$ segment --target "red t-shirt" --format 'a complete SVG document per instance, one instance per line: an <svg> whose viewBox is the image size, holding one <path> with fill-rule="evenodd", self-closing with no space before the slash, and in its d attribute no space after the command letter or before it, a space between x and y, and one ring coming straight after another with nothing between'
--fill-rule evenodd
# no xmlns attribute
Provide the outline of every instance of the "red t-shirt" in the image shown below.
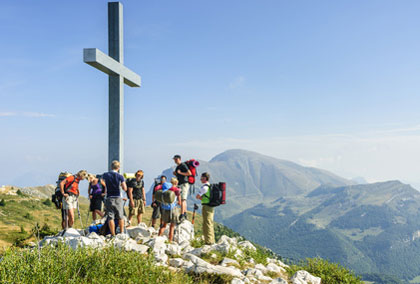
<svg viewBox="0 0 420 284"><path fill-rule="evenodd" d="M69 193L75 194L77 196L79 195L79 191L78 184L80 180L76 178L74 177L76 176L70 176L65 179L66 182L64 186L65 191L66 191ZM71 187L70 185L71 183Z"/></svg>
<svg viewBox="0 0 420 284"><path fill-rule="evenodd" d="M169 190L173 191L176 195L178 197L180 194L180 189L178 187L172 186Z"/></svg>
<svg viewBox="0 0 420 284"><path fill-rule="evenodd" d="M162 189L162 185L158 185L154 188L154 192L158 191L158 190Z"/></svg>

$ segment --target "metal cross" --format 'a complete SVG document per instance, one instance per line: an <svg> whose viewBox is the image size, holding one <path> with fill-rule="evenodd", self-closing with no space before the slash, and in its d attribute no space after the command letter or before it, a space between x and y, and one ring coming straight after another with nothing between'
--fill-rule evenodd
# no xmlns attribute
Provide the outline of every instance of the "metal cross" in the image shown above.
<svg viewBox="0 0 420 284"><path fill-rule="evenodd" d="M123 5L119 2L108 2L108 36L109 56L95 48L88 48L84 49L84 62L108 74L109 76L109 129L108 152L108 161L109 169L113 160L118 160L121 165L120 172L123 173L124 141L123 119L124 117L124 83L132 87L140 87L141 83L141 77L123 65Z"/></svg>

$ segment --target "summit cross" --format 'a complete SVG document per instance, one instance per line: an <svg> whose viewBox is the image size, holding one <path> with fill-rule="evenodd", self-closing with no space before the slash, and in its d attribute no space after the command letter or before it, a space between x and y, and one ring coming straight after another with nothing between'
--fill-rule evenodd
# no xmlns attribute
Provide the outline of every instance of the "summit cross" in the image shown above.
<svg viewBox="0 0 420 284"><path fill-rule="evenodd" d="M108 2L108 48L109 56L95 48L84 48L84 62L96 68L109 75L109 104L108 161L109 171L113 160L117 160L121 163L120 172L123 173L124 143L124 83L132 87L140 87L141 83L141 79L139 75L124 66L123 53L123 5L119 2Z"/></svg>

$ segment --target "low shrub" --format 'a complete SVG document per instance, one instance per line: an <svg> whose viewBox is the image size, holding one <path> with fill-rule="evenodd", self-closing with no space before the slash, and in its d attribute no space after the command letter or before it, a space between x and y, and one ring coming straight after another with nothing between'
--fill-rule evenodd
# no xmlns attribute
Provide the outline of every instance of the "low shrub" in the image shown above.
<svg viewBox="0 0 420 284"><path fill-rule="evenodd" d="M181 272L177 273L170 272L166 267L160 267L155 265L152 257L143 256L135 252L127 252L111 247L100 250L91 248L81 248L74 250L60 243L57 247L48 247L32 250L13 248L8 249L1 255L0 278L3 283L114 283L181 283L185 284L194 283L191 277Z"/></svg>
<svg viewBox="0 0 420 284"><path fill-rule="evenodd" d="M334 284L338 283L355 284L362 284L364 283L359 276L357 276L351 271L335 263L331 263L326 260L319 258L315 258L311 259L309 258L299 264L295 265L291 265L287 270L289 276L293 276L297 271L301 270L305 270L313 275L321 278L323 284Z"/></svg>
<svg viewBox="0 0 420 284"><path fill-rule="evenodd" d="M48 199L45 199L42 203L47 206L52 206L52 204L53 204L51 200L47 198Z"/></svg>
<svg viewBox="0 0 420 284"><path fill-rule="evenodd" d="M19 188L16 193L17 193L18 196L24 196L24 194Z"/></svg>
<svg viewBox="0 0 420 284"><path fill-rule="evenodd" d="M4 207L5 205L6 207L6 203L4 199L1 199L0 202L0 206Z"/></svg>

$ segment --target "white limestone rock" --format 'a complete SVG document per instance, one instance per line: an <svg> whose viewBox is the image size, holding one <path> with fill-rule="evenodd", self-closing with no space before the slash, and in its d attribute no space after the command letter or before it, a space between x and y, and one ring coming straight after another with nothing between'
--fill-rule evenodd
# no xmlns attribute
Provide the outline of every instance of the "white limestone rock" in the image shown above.
<svg viewBox="0 0 420 284"><path fill-rule="evenodd" d="M127 228L127 233L131 238L135 239L139 236L145 238L149 238L151 235L150 229L149 231L147 227L142 226L143 223L141 223L141 224L135 227L133 227Z"/></svg>
<svg viewBox="0 0 420 284"><path fill-rule="evenodd" d="M230 267L225 267L218 265L213 265L192 254L188 253L186 253L183 257L191 261L194 265L193 269L194 273L200 274L205 272L211 274L225 274L230 275L234 277L242 278L243 276L240 270L236 268Z"/></svg>
<svg viewBox="0 0 420 284"><path fill-rule="evenodd" d="M244 271L244 275L246 275L247 277L251 277L249 276L256 278L263 276L263 275L262 271L254 268L250 268Z"/></svg>
<svg viewBox="0 0 420 284"><path fill-rule="evenodd" d="M282 272L285 272L285 269L273 263L268 263L267 267L266 265L267 271L274 273L279 274Z"/></svg>
<svg viewBox="0 0 420 284"><path fill-rule="evenodd" d="M152 239L147 243L145 244L151 247L153 252L159 255L164 254L166 254L165 253L167 246L165 242L167 241L167 238L164 236L159 236Z"/></svg>
<svg viewBox="0 0 420 284"><path fill-rule="evenodd" d="M175 227L174 236L174 241L178 243L179 244L186 241L190 242L193 238L194 240L194 226L190 221L186 220L185 220L179 224L179 225Z"/></svg>
<svg viewBox="0 0 420 284"><path fill-rule="evenodd" d="M270 284L288 284L288 282L282 278L278 277L280 278L276 278L271 281Z"/></svg>
<svg viewBox="0 0 420 284"><path fill-rule="evenodd" d="M309 272L302 270L300 270L295 273L291 279L292 283L293 284L321 284L321 278L313 276Z"/></svg>
<svg viewBox="0 0 420 284"><path fill-rule="evenodd" d="M235 265L239 266L238 260L237 262L236 260L225 257L221 262L220 265L222 266L226 266L224 267L231 265Z"/></svg>
<svg viewBox="0 0 420 284"><path fill-rule="evenodd" d="M256 264L255 266L255 270L256 269L260 270L263 274L267 273L267 269L264 265L259 263L260 264Z"/></svg>
<svg viewBox="0 0 420 284"><path fill-rule="evenodd" d="M124 249L127 251L133 251L137 252L141 254L145 254L148 252L149 248L148 246L140 244L138 244L133 240L129 240L131 241L127 241L124 245Z"/></svg>
<svg viewBox="0 0 420 284"><path fill-rule="evenodd" d="M174 255L180 255L181 253L181 248L178 244L174 243L170 243L172 244L168 244L166 250L165 249L166 254L173 256Z"/></svg>
<svg viewBox="0 0 420 284"><path fill-rule="evenodd" d="M62 231L60 234L61 235L64 237L80 237L81 235L78 230L77 230L73 228L69 228L65 231L64 235L62 235Z"/></svg>
<svg viewBox="0 0 420 284"><path fill-rule="evenodd" d="M205 245L199 248L196 248L188 252L195 255L199 257L211 251L212 247L208 245Z"/></svg>
<svg viewBox="0 0 420 284"><path fill-rule="evenodd" d="M185 261L183 259L179 258L171 258L173 259L169 259L169 265L173 267L177 267L177 268L182 266L183 265Z"/></svg>
<svg viewBox="0 0 420 284"><path fill-rule="evenodd" d="M233 280L232 278L231 284L245 284L245 282L238 278L234 278Z"/></svg>
<svg viewBox="0 0 420 284"><path fill-rule="evenodd" d="M251 242L247 241L242 241L238 243L239 247L240 247L251 250L256 251L256 248Z"/></svg>
<svg viewBox="0 0 420 284"><path fill-rule="evenodd" d="M166 264L166 263L168 260L168 256L164 253L154 253L154 256L155 260L157 263Z"/></svg>

